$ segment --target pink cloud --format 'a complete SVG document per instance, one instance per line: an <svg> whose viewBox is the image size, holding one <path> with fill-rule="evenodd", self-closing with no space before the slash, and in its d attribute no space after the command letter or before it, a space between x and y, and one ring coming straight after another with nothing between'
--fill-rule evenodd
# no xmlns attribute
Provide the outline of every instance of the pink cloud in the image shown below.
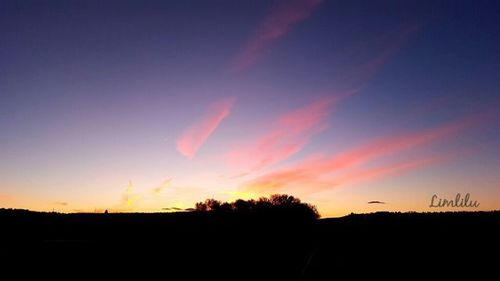
<svg viewBox="0 0 500 281"><path fill-rule="evenodd" d="M314 10L322 1L320 0L291 0L280 2L263 20L258 27L254 34L249 40L233 63L233 70L239 71L247 68L252 65L261 57L263 53L273 42L289 33L293 27L295 25L308 18Z"/></svg>
<svg viewBox="0 0 500 281"><path fill-rule="evenodd" d="M478 122L477 118L471 118L451 123L443 126L414 133L405 134L396 136L385 137L371 142L341 154L329 160L322 161L309 165L310 169L323 170L334 170L343 169L363 164L378 157L384 156L433 142L442 139L451 137L463 130L474 125Z"/></svg>
<svg viewBox="0 0 500 281"><path fill-rule="evenodd" d="M409 160L391 164L373 167L374 168L359 169L331 178L324 179L322 177L335 171L315 171L308 169L290 169L269 174L252 181L245 186L245 190L263 195L276 193L291 185L301 187L300 192L306 194L312 193L339 187L354 183L367 182L372 182L385 179L390 176L394 176L402 173L447 160L453 158L449 155L440 155L424 158L420 158L413 160Z"/></svg>
<svg viewBox="0 0 500 281"><path fill-rule="evenodd" d="M437 141L452 138L462 131L484 121L484 116L476 116L435 128L412 133L378 139L333 156L316 155L289 167L268 173L250 181L242 187L246 190L259 193L275 193L291 185L305 187L307 192L314 192L347 184L360 181L377 180L396 173L417 168L423 165L435 163L444 159L449 159L449 156L442 155L429 157L423 157L415 160L375 167L368 169L348 170L368 163L374 160L394 154L433 143Z"/></svg>
<svg viewBox="0 0 500 281"><path fill-rule="evenodd" d="M288 158L302 149L313 135L326 128L326 120L332 103L337 99L330 97L320 99L306 106L287 113L281 116L276 121L272 122L271 129L263 135L245 144L237 146L225 155L225 160L232 166L240 167L245 169L258 170L264 167L271 165Z"/></svg>
<svg viewBox="0 0 500 281"><path fill-rule="evenodd" d="M178 137L176 145L179 152L188 158L192 159L203 144L219 125L230 113L232 107L235 101L235 97L230 97L215 102L209 105L204 116L199 121L188 128Z"/></svg>
<svg viewBox="0 0 500 281"><path fill-rule="evenodd" d="M332 180L330 187L335 186L340 186L352 183L367 182L381 180L389 176L393 176L401 173L407 171L412 170L444 161L449 160L455 156L451 154L449 155L444 154L444 155L433 156L400 162L393 164L385 165L372 168L354 171Z"/></svg>

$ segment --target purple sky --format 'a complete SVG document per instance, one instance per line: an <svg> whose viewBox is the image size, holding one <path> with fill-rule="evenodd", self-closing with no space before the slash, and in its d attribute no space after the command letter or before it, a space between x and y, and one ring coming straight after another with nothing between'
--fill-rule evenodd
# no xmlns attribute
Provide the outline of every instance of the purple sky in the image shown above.
<svg viewBox="0 0 500 281"><path fill-rule="evenodd" d="M307 0L277 1L26 1L0 2L0 207L9 207L70 212L102 210L123 211L160 211L166 207L188 208L209 197L224 200L255 197L276 193L289 193L316 205L323 216L338 216L353 212L367 212L380 210L427 211L433 193L445 198L454 198L457 193L470 193L483 210L499 209L500 205L500 124L498 115L500 76L500 5L492 1L333 1ZM366 204L370 201L383 201L387 204Z"/></svg>

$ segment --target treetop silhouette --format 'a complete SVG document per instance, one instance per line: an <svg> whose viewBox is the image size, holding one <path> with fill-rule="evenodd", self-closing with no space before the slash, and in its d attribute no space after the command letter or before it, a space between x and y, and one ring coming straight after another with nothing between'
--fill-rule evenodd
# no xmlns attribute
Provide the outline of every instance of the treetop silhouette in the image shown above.
<svg viewBox="0 0 500 281"><path fill-rule="evenodd" d="M301 200L292 196L284 194L276 194L269 197L270 198L262 197L257 200L252 199L248 200L239 199L233 202L224 202L214 199L208 199L203 202L199 202L195 204L195 212L201 212L228 213L276 214L281 214L281 215L305 217L311 219L318 219L320 216L315 206L310 204L301 202Z"/></svg>

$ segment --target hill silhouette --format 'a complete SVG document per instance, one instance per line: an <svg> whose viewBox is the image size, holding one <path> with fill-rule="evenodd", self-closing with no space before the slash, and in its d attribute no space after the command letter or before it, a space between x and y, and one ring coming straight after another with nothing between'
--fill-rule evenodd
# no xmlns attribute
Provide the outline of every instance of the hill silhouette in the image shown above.
<svg viewBox="0 0 500 281"><path fill-rule="evenodd" d="M27 268L42 268L45 273L55 274L68 271L89 276L137 277L152 279L159 275L171 278L178 275L181 280L196 278L223 280L255 279L262 280L327 280L368 275L379 276L401 276L399 272L423 276L452 276L493 272L495 261L483 253L498 251L500 212L414 213L382 213L351 215L340 218L318 219L316 208L288 195L277 195L272 198L224 203L211 199L197 204L193 212L158 213L60 214L7 209L0 209L0 240L2 265L6 270L12 265L21 265Z"/></svg>

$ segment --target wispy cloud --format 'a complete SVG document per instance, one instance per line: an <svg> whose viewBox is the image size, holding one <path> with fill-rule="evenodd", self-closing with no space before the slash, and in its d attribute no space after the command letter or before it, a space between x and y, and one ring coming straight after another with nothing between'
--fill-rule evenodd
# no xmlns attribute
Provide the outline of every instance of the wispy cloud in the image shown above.
<svg viewBox="0 0 500 281"><path fill-rule="evenodd" d="M238 71L243 70L254 64L263 54L270 45L275 41L289 33L295 25L307 19L322 1L320 0L288 0L286 1L280 1L270 13L264 18L233 63L233 70Z"/></svg>
<svg viewBox="0 0 500 281"><path fill-rule="evenodd" d="M386 202L375 200L373 201L366 202L369 204L386 204Z"/></svg>
<svg viewBox="0 0 500 281"><path fill-rule="evenodd" d="M184 209L176 207L164 207L166 208L162 208L162 210L169 211L179 211L184 210Z"/></svg>
<svg viewBox="0 0 500 281"><path fill-rule="evenodd" d="M55 204L54 205L64 206L68 206L70 204L68 202L58 201L53 203Z"/></svg>
<svg viewBox="0 0 500 281"><path fill-rule="evenodd" d="M137 194L134 193L134 189L132 181L130 180L128 185L122 198L122 202L126 205L127 208L132 208L135 202L141 198L141 196Z"/></svg>
<svg viewBox="0 0 500 281"><path fill-rule="evenodd" d="M196 210L193 208L187 208L171 207L166 207L161 209L164 211L175 212L190 212Z"/></svg>
<svg viewBox="0 0 500 281"><path fill-rule="evenodd" d="M386 137L369 142L333 156L317 155L306 159L292 166L268 173L250 181L244 185L243 190L264 194L278 192L282 189L291 186L302 186L307 187L307 192L315 192L355 182L379 180L390 175L451 159L453 155L444 154L432 156L423 156L416 159L361 169L351 169L363 166L370 162L387 156L406 151L456 136L461 131L477 124L484 119L473 117L434 128L413 133Z"/></svg>
<svg viewBox="0 0 500 281"><path fill-rule="evenodd" d="M232 166L255 171L283 160L293 155L302 149L313 135L326 128L326 119L332 105L339 98L327 97L316 100L308 105L285 114L273 121L270 130L255 139L241 145L238 145L225 155L225 160Z"/></svg>
<svg viewBox="0 0 500 281"><path fill-rule="evenodd" d="M342 153L335 157L314 163L309 165L310 169L325 170L335 170L348 168L354 166L360 165L381 156L389 155L398 152L445 138L454 136L462 130L472 126L479 121L474 118L468 118L439 127L412 133L386 137L378 139L350 150Z"/></svg>
<svg viewBox="0 0 500 281"><path fill-rule="evenodd" d="M203 144L219 125L230 113L232 107L235 101L235 97L228 97L213 103L209 105L204 116L199 121L187 128L177 140L177 149L180 153L189 158L192 159Z"/></svg>
<svg viewBox="0 0 500 281"><path fill-rule="evenodd" d="M159 196L163 190L169 187L171 183L172 179L170 178L166 180L165 180L157 187L153 189L153 193L157 196Z"/></svg>
<svg viewBox="0 0 500 281"><path fill-rule="evenodd" d="M434 156L424 157L411 160L407 160L399 162L366 169L359 169L333 179L329 181L329 188L355 183L366 182L370 182L384 179L388 177L397 175L407 171L413 170L452 159L458 155L458 153L454 154L448 153ZM322 190L320 189L315 191Z"/></svg>
<svg viewBox="0 0 500 281"><path fill-rule="evenodd" d="M106 209L112 212L133 212L138 210L145 211L191 211L187 204L191 204L179 198L190 198L201 193L205 190L197 187L182 185L184 186L175 186L173 178L168 178L155 187L144 188L140 186L137 189L130 179L126 189L121 194L120 200L113 206ZM171 205L171 207L162 208L163 204ZM202 200L205 198L201 198L198 200Z"/></svg>
<svg viewBox="0 0 500 281"><path fill-rule="evenodd" d="M378 54L358 67L359 76L364 80L368 80L368 79L376 74L384 65L402 49L405 44L419 32L423 29L424 24L420 23L414 23L414 24L407 26L403 28L390 38L384 39L388 41L384 43L385 46L380 50Z"/></svg>
<svg viewBox="0 0 500 281"><path fill-rule="evenodd" d="M419 22L399 27L392 32L382 33L374 39L362 43L362 46L352 46L352 50L348 51L343 55L349 63L336 69L332 79L333 84L337 89L356 88L359 90L364 89L371 79L378 74L389 61L395 57L404 46L422 30L425 25Z"/></svg>

